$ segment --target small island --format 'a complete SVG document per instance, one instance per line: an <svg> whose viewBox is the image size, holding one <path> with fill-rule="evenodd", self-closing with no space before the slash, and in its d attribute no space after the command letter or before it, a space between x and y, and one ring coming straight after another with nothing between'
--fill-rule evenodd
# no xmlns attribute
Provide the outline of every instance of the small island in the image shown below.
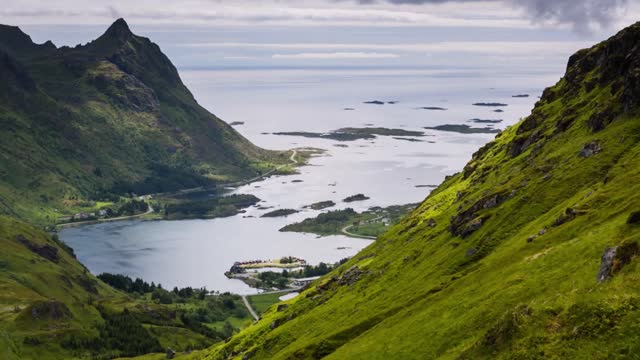
<svg viewBox="0 0 640 360"><path fill-rule="evenodd" d="M508 106L508 104L493 102L486 103L482 102L478 103L471 104L475 106L490 107L504 107Z"/></svg>
<svg viewBox="0 0 640 360"><path fill-rule="evenodd" d="M356 108L347 107L342 109L345 111L354 111L355 109Z"/></svg>
<svg viewBox="0 0 640 360"><path fill-rule="evenodd" d="M501 130L489 127L479 128L474 128L464 124L460 125L456 124L448 124L444 125L441 125L433 127L425 127L425 129L436 130L450 132L454 132L464 134L493 134L500 133Z"/></svg>
<svg viewBox="0 0 640 360"><path fill-rule="evenodd" d="M330 200L326 200L328 201L323 201L314 203L310 205L305 206L304 208L309 208L315 210L321 210L327 208L332 207L336 205L336 203Z"/></svg>
<svg viewBox="0 0 640 360"><path fill-rule="evenodd" d="M412 138L398 137L393 137L393 139L405 141L412 142L424 142L424 140Z"/></svg>
<svg viewBox="0 0 640 360"><path fill-rule="evenodd" d="M361 213L359 213L350 208L325 212L313 218L308 218L298 223L290 224L279 230L283 232L292 232L313 233L321 236L336 235L340 234L352 237L373 239L393 225L415 208L419 204L407 204L405 205L397 205L384 208L378 207L373 207Z"/></svg>
<svg viewBox="0 0 640 360"><path fill-rule="evenodd" d="M245 123L241 121L236 121L232 122L228 125L235 126L240 125L244 125Z"/></svg>
<svg viewBox="0 0 640 360"><path fill-rule="evenodd" d="M339 141L353 141L363 139L375 139L376 135L383 136L411 136L418 137L426 135L421 131L411 131L402 129L398 129L379 127L368 127L362 128L349 127L345 128L342 128L325 133L318 133L301 131L289 132L276 132L272 134L276 135L299 136L303 137L327 139Z"/></svg>
<svg viewBox="0 0 640 360"><path fill-rule="evenodd" d="M300 212L298 210L290 209L278 209L261 215L262 218L275 217L281 217L289 215Z"/></svg>
<svg viewBox="0 0 640 360"><path fill-rule="evenodd" d="M356 194L343 199L343 203L344 202L350 203L348 202L362 201L371 199L363 194Z"/></svg>
<svg viewBox="0 0 640 360"><path fill-rule="evenodd" d="M492 111L494 111L494 112L498 113L502 113L505 111L501 109L496 109Z"/></svg>
<svg viewBox="0 0 640 360"><path fill-rule="evenodd" d="M415 109L420 110L430 110L443 111L447 110L446 108L430 106L426 106L428 107L419 107Z"/></svg>
<svg viewBox="0 0 640 360"><path fill-rule="evenodd" d="M473 118L475 119L470 119L469 122L480 123L486 123L493 124L500 123L504 120L498 119L483 119Z"/></svg>
<svg viewBox="0 0 640 360"><path fill-rule="evenodd" d="M515 95L512 95L512 98L527 98L531 95L527 94L519 94Z"/></svg>
<svg viewBox="0 0 640 360"><path fill-rule="evenodd" d="M365 101L364 104L383 105L386 103L384 101L374 100L372 101Z"/></svg>

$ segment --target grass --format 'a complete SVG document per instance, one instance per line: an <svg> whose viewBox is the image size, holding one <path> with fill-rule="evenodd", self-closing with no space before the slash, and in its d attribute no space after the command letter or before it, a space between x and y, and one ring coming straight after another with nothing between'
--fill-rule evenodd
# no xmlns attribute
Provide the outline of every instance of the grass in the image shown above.
<svg viewBox="0 0 640 360"><path fill-rule="evenodd" d="M274 293L270 294L263 294L253 295L247 296L249 302L258 315L262 314L273 305L281 301L278 299L285 294L283 293Z"/></svg>
<svg viewBox="0 0 640 360"><path fill-rule="evenodd" d="M615 61L600 60L606 44L587 51L585 62L574 62L565 79L546 91L529 117L497 136L495 140L478 151L462 172L446 179L421 205L348 262L320 280L319 284L286 303L290 306L280 312L272 308L264 312L261 320L227 342L211 348L206 358L297 359L315 358L338 359L556 359L564 358L591 359L632 358L640 352L640 260L636 252L624 261L618 259L610 280L600 283L596 278L605 248L640 242L640 225L626 223L631 213L640 210L640 116L637 106L626 112L621 111L623 87L610 85L625 80L612 76L619 67ZM596 132L590 122L609 105L619 109L613 121ZM579 156L584 144L597 142L603 151L590 157ZM637 39L640 27L636 25L625 34ZM611 45L615 49L635 44L635 40ZM586 85L597 79L595 87Z"/></svg>

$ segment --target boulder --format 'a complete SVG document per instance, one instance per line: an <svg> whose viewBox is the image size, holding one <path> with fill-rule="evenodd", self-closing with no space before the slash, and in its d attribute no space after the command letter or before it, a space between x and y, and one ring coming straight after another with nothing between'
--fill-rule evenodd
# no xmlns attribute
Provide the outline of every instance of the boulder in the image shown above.
<svg viewBox="0 0 640 360"><path fill-rule="evenodd" d="M35 243L28 239L24 235L20 234L16 236L16 240L23 244L25 246L31 251L46 259L55 263L58 263L59 259L58 250L57 248L51 245L47 244L40 245Z"/></svg>
<svg viewBox="0 0 640 360"><path fill-rule="evenodd" d="M167 348L166 353L166 358L168 359L172 359L174 358L176 354L174 350L170 348Z"/></svg>
<svg viewBox="0 0 640 360"><path fill-rule="evenodd" d="M608 279L611 275L615 258L616 257L617 247L607 247L602 255L600 268L597 275L597 281L602 282Z"/></svg>
<svg viewBox="0 0 640 360"><path fill-rule="evenodd" d="M629 216L626 223L630 225L635 225L640 224L640 211L634 211L636 212L632 212Z"/></svg>
<svg viewBox="0 0 640 360"><path fill-rule="evenodd" d="M601 152L603 150L602 149L598 142L594 141L593 141L583 145L583 147L579 153L579 157L587 158L597 154Z"/></svg>
<svg viewBox="0 0 640 360"><path fill-rule="evenodd" d="M632 259L640 254L640 247L636 241L626 241L620 245L606 248L601 259L601 265L597 277L598 282L603 282L612 276L625 265L630 263Z"/></svg>

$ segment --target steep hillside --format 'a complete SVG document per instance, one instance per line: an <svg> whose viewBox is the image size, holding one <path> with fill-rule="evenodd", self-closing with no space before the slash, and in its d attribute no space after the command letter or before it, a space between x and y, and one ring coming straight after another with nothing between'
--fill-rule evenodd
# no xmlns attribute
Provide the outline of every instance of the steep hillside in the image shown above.
<svg viewBox="0 0 640 360"><path fill-rule="evenodd" d="M316 282L299 297L267 312L261 321L204 356L208 359L299 359L303 358L364 359L591 358L629 358L640 354L640 213L640 23L626 29L605 42L578 52L570 58L565 76L553 87L546 89L530 115L475 153L462 172L446 179L413 213L336 271Z"/></svg>
<svg viewBox="0 0 640 360"><path fill-rule="evenodd" d="M26 224L11 218L0 216L0 245L3 249L0 253L0 358L5 359L34 358L63 358L63 351L54 339L61 338L64 334L90 331L97 321L101 321L100 314L92 303L92 299L103 298L113 298L118 296L116 292L93 277L75 258L72 251L50 236ZM38 346L30 347L31 343L39 342Z"/></svg>
<svg viewBox="0 0 640 360"><path fill-rule="evenodd" d="M230 336L235 330L230 321L240 324L250 320L239 295L224 294L207 296L201 289L186 288L169 291L157 285L113 275L103 275L99 277L115 286L129 283L128 288L120 286L118 291L96 278L76 260L73 251L56 238L14 218L0 216L0 321L0 359L69 359L76 358L109 359L165 351L168 347L181 352L191 349L203 349Z"/></svg>
<svg viewBox="0 0 640 360"><path fill-rule="evenodd" d="M182 82L175 68L157 46L148 39L134 35L120 18L101 37L83 46L57 48L50 42L37 45L17 27L0 25L0 139L0 212L48 224L66 210L84 206L89 202L129 193L147 194L253 177L279 163L286 163L289 155L262 150L254 146L225 123L200 106Z"/></svg>

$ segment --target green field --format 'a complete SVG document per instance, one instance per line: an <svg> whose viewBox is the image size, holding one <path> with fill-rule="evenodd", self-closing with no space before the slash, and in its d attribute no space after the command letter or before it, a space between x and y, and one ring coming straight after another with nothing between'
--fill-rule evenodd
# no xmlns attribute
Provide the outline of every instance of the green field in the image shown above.
<svg viewBox="0 0 640 360"><path fill-rule="evenodd" d="M258 315L263 314L268 308L277 303L280 302L279 297L283 296L286 293L274 293L272 294L265 294L251 295L247 297L251 305Z"/></svg>

